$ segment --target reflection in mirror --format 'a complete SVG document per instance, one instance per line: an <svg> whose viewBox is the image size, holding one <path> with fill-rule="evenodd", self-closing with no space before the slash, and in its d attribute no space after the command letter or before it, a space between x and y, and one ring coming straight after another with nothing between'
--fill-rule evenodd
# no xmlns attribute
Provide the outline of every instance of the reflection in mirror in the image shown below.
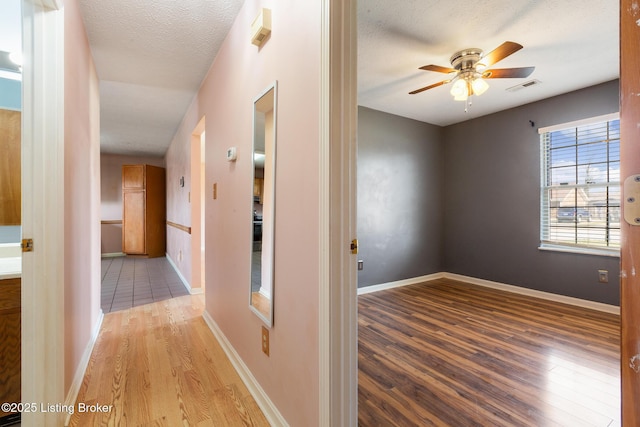
<svg viewBox="0 0 640 427"><path fill-rule="evenodd" d="M253 225L252 242L250 308L271 328L273 322L274 258L275 171L276 159L276 100L277 82L275 82L254 100L253 168L254 172L252 199Z"/></svg>

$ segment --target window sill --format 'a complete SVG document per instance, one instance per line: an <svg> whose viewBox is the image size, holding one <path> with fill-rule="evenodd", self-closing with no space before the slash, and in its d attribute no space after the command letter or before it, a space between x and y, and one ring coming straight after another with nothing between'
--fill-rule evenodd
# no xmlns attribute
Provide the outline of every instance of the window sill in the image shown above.
<svg viewBox="0 0 640 427"><path fill-rule="evenodd" d="M571 253L601 256L613 257L620 258L620 251L616 249L609 249L587 248L569 246L549 244L541 244L537 249L544 251Z"/></svg>

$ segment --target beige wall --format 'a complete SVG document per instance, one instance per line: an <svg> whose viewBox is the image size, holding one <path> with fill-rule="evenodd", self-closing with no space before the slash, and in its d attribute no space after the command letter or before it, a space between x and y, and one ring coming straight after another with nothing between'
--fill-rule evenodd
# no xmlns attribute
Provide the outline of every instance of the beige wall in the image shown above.
<svg viewBox="0 0 640 427"><path fill-rule="evenodd" d="M206 117L206 218L206 309L290 425L317 426L319 417L318 299L319 237L319 168L318 164L319 134L320 4L312 1L273 1L247 0L211 68L166 155L168 183L182 175L190 177L190 135L200 119ZM274 326L270 332L271 355L267 357L261 351L260 321L248 308L250 278L249 273L252 226L252 107L254 98L276 79L278 80L276 201ZM191 209L188 199L190 178L183 189L168 186L168 220L190 225ZM261 6L272 9L273 30L269 40L260 49L250 43L250 26ZM190 237L168 232L168 254L176 261L179 250L190 254ZM226 148L237 146L238 158L235 163L226 162ZM184 276L190 278L190 261L178 265ZM213 182L218 184L218 198L214 201L210 195Z"/></svg>
<svg viewBox="0 0 640 427"><path fill-rule="evenodd" d="M100 221L111 221L122 220L122 165L129 164L147 164L155 166L164 167L164 159L157 157L146 157L130 156L102 153L100 156L100 195L101 199L100 212ZM101 254L110 254L122 252L122 224L101 224Z"/></svg>
<svg viewBox="0 0 640 427"><path fill-rule="evenodd" d="M64 41L65 58L64 89L64 131L65 193L64 201L65 217L65 247L64 252L65 268L64 311L65 363L64 380L66 394L69 389L86 347L89 343L100 314L100 237L99 214L100 205L99 146L99 98L98 81L83 23L78 8L77 0L65 0L64 15L65 20Z"/></svg>

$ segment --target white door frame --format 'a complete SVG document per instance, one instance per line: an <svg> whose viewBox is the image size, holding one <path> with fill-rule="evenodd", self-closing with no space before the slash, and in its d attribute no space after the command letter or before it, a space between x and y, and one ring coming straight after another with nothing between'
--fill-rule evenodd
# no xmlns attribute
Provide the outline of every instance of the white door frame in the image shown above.
<svg viewBox="0 0 640 427"><path fill-rule="evenodd" d="M347 427L357 425L357 282L356 257L350 251L350 241L356 237L356 159L357 151L356 134L357 124L356 63L357 51L356 18L356 0L322 0L320 142L319 162L320 178L320 223L319 298L320 426L338 426Z"/></svg>
<svg viewBox="0 0 640 427"><path fill-rule="evenodd" d="M22 93L22 237L33 239L33 252L23 253L22 272L22 307L21 311L22 357L21 381L22 385L22 403L35 404L34 411L22 412L22 426L61 426L66 413L42 412L40 405L64 403L64 228L64 13L61 0L24 0L22 4L23 14L23 51L24 57Z"/></svg>

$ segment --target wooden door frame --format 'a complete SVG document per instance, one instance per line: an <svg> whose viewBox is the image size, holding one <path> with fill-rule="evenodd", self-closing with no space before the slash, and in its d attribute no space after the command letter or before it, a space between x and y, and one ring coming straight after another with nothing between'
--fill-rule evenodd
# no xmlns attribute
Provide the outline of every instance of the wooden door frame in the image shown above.
<svg viewBox="0 0 640 427"><path fill-rule="evenodd" d="M640 425L640 352L640 289L640 273L638 263L640 259L640 226L628 224L621 220L621 229L622 233L620 298L621 318L621 374L622 426L635 426ZM638 72L640 65L640 11L635 0L621 0L620 5L620 106L621 128L621 182L630 176L640 174L640 76Z"/></svg>
<svg viewBox="0 0 640 427"><path fill-rule="evenodd" d="M22 237L33 238L33 252L23 253L22 272L22 350L22 363L21 376L22 402L40 403L65 403L64 376L65 359L64 342L64 12L61 0L24 0L22 4L23 24L23 53L26 60L23 69L22 100ZM39 406L36 412L22 412L22 425L58 426L63 424L65 413L41 412Z"/></svg>

